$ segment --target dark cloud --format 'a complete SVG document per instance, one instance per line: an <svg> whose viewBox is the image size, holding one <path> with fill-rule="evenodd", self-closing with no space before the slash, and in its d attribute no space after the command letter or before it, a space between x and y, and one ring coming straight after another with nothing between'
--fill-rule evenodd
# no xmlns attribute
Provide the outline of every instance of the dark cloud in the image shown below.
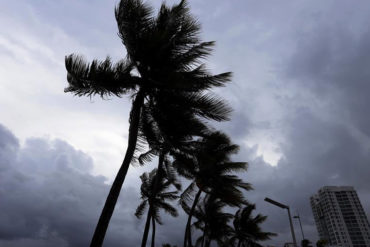
<svg viewBox="0 0 370 247"><path fill-rule="evenodd" d="M309 203L309 197L324 185L351 185L356 188L366 212L370 213L370 184L368 179L370 172L370 115L367 110L370 103L370 31L368 27L370 6L366 1L336 1L304 1L269 3L245 1L237 1L233 4L223 1L189 1L204 27L205 40L217 40L215 55L210 59L211 68L217 72L234 71L234 82L216 92L229 101L234 110L232 122L215 125L229 134L242 147L236 159L250 162L250 168L244 178L253 184L255 190L246 194L249 200L257 203L257 211L269 217L263 229L280 234L268 243L281 245L290 240L290 230L286 212L262 200L267 196L290 205L293 212L298 211L301 215L306 236L312 240L318 239ZM0 126L0 246L85 246L90 238L109 187L104 178L90 175L92 164L91 158L62 141L36 138L28 139L22 146L12 133ZM114 3L100 11L103 4L86 2L71 4L63 0L61 5L50 4L32 7L40 12L41 20L47 20L76 38L78 42L92 48L88 56L103 57L109 53L115 58L122 57L124 50L115 34L116 28L112 10ZM107 246L135 246L140 242L144 221L136 220L133 215L139 196L137 183L126 184L107 236ZM258 154L258 141L251 147L243 144L258 131L272 134L271 140L278 139L277 144L282 157L276 167L271 167L264 158ZM185 218L182 213L177 219L164 217L165 225L158 227L158 243L167 242L181 244ZM113 106L108 114L121 114L122 107ZM64 23L64 12L71 10L71 14ZM296 221L296 236L300 239L299 227ZM79 99L74 102L73 108L80 107ZM71 47L65 54L80 49ZM117 52L108 51L107 46Z"/></svg>
<svg viewBox="0 0 370 247"><path fill-rule="evenodd" d="M253 184L255 190L246 196L252 201L257 202L257 210L269 216L264 229L280 234L271 243L284 243L291 239L288 220L286 214L283 210L263 201L266 196L291 206L293 213L300 212L306 236L312 240L318 239L308 198L321 187L327 185L352 185L357 190L366 212L370 212L370 206L368 196L370 192L370 182L368 178L370 173L370 148L363 145L347 126L341 123L329 122L318 118L307 108L297 110L289 121L290 127L286 139L286 143L281 147L284 155L275 168L266 164L260 156L256 155L256 149L243 149L244 160L249 160L250 169L245 178ZM299 226L296 224L296 234L300 237Z"/></svg>
<svg viewBox="0 0 370 247"><path fill-rule="evenodd" d="M335 112L343 121L347 121L355 126L360 131L370 137L370 114L367 114L370 101L369 93L370 91L370 29L362 30L354 30L353 23L349 23L345 25L329 25L325 23L321 23L312 30L305 33L305 37L298 40L296 49L287 65L287 76L302 89L309 89L319 100L331 102L331 110Z"/></svg>
<svg viewBox="0 0 370 247"><path fill-rule="evenodd" d="M259 91L264 91L275 101L261 100L259 105L254 101L247 100L241 95L233 101L243 102L247 107L236 113L248 119L250 129L245 138L248 139L259 127L268 133L270 126L277 126L283 138L278 142L281 158L276 167L271 167L262 156L257 155L258 145L253 147L243 146L238 159L247 160L250 164L250 169L245 178L254 185L255 190L246 196L257 204L257 210L269 217L264 228L280 235L268 243L281 245L291 239L289 225L286 212L263 201L266 196L290 205L292 210L300 213L306 237L316 241L318 237L308 198L321 187L327 185L346 185L355 186L368 216L370 211L370 183L368 178L370 173L370 137L369 133L370 119L368 112L370 87L370 44L370 37L367 11L370 5L353 6L341 1L317 5L311 3L297 6L296 13L300 13L302 18L291 23L290 32L286 33L288 25L282 25L277 18L275 24L270 24L281 29L265 42L264 47L271 53L274 60L280 59L279 63L275 64L275 87L262 85L257 93L251 95L252 99L262 95ZM255 117L260 118L258 114L250 114L253 109L259 110L263 106L281 110L279 118L267 117L266 125L257 125ZM233 130L233 140L241 139L239 135L246 132ZM296 236L300 239L299 225L295 222ZM234 124L242 127L243 117L232 120L241 122ZM275 50L270 50L273 41ZM281 36L282 32L288 36Z"/></svg>
<svg viewBox="0 0 370 247"><path fill-rule="evenodd" d="M19 145L19 140L7 129L0 124L0 246L25 246L29 247L38 246L74 247L87 246L89 242L110 186L106 184L106 177L90 175L93 164L92 159L81 151L77 150L66 142L58 139L32 138L27 139L24 145ZM145 217L139 221L134 215L135 210L139 203L139 184L125 185L118 203L106 236L105 245L110 246L139 246L143 232ZM186 222L186 217L180 210L180 206L176 205L181 213L177 219L163 215L164 226L157 225L156 240L158 245L162 243L181 243ZM135 166L131 169L140 169Z"/></svg>
<svg viewBox="0 0 370 247"><path fill-rule="evenodd" d="M89 174L93 165L90 157L61 140L52 140L40 138L32 138L27 140L24 145L20 146L17 139L11 132L0 125L0 195L1 199L0 210L0 245L5 246L87 246L91 236L104 200L108 191L109 186L105 184L105 178L101 176L93 176ZM120 246L123 241L129 246L134 246L140 238L139 229L140 223L133 214L138 201L138 189L133 187L124 189L124 199L119 203L106 240L108 246Z"/></svg>

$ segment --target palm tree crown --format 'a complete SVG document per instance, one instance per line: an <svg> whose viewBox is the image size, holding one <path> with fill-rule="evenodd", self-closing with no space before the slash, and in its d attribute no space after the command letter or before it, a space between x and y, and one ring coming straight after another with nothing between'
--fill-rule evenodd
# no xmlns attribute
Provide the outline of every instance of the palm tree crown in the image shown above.
<svg viewBox="0 0 370 247"><path fill-rule="evenodd" d="M116 18L120 37L126 48L127 54L125 59L115 64L112 63L109 57L103 61L94 60L91 64L86 63L80 56L72 55L66 57L66 64L69 86L64 90L80 96L85 95L112 95L121 96L128 93L134 94L141 90L147 95L153 95L162 89L197 92L216 86L221 86L230 79L230 73L224 73L216 75L211 75L200 62L209 55L215 42L201 42L199 37L200 25L191 15L186 1L182 1L178 4L170 8L163 4L157 16L152 16L153 8L139 0L121 0L115 11Z"/></svg>
<svg viewBox="0 0 370 247"><path fill-rule="evenodd" d="M184 239L184 246L192 246L191 233L190 229L192 216L201 194L203 192L210 194L216 198L220 198L225 203L231 206L239 206L246 203L243 194L241 190L250 190L252 185L243 181L231 172L240 171L245 171L247 168L247 163L243 162L232 162L230 156L238 151L238 146L231 143L230 139L224 134L220 132L215 132L194 142L190 149L185 152L174 153L174 165L180 175L192 180L190 184L181 195L180 203L185 211L189 214ZM198 190L194 198L193 195L196 190ZM190 202L193 205L190 207Z"/></svg>
<svg viewBox="0 0 370 247"><path fill-rule="evenodd" d="M157 223L162 224L162 222L159 214L159 210L161 209L175 217L178 215L177 210L167 201L175 201L178 197L178 191L168 191L171 186L174 182L170 179L163 179L159 183L155 191L155 186L157 169L153 169L150 173L145 173L140 176L142 182L141 189L141 197L142 201L138 207L135 214L140 219L148 205L153 208L152 216L156 221ZM182 187L177 183L174 185L179 188Z"/></svg>
<svg viewBox="0 0 370 247"><path fill-rule="evenodd" d="M159 213L159 210L163 210L171 215L175 217L178 215L177 210L167 201L172 201L178 199L178 191L181 190L181 184L177 180L174 172L168 164L168 162L165 162L166 166L162 168L162 172L163 173L159 174L157 169L153 169L150 173L145 173L140 177L142 181L141 190L141 197L142 201L138 207L135 214L140 219L144 213L145 209L149 206L142 242L142 246L146 246L146 243L149 231L150 225L151 220L152 222L152 246L155 247L155 222L162 224ZM168 191L172 184L177 190L173 191Z"/></svg>
<svg viewBox="0 0 370 247"><path fill-rule="evenodd" d="M173 155L175 159L174 164L180 175L193 180L193 181L183 193L182 198L185 203L189 198L191 201L191 195L196 187L201 191L206 193L210 193L214 196L222 199L223 201L231 206L239 206L246 203L241 190L248 190L252 189L251 184L241 181L243 180L231 172L246 171L248 166L246 162L232 162L230 155L237 153L239 147L231 143L230 139L224 134L220 132L215 132L210 135L194 143L192 155L188 155L183 153L177 153Z"/></svg>
<svg viewBox="0 0 370 247"><path fill-rule="evenodd" d="M270 239L272 236L276 236L276 234L269 232L263 232L260 225L267 219L267 216L263 216L259 214L255 216L252 215L253 210L255 210L255 205L248 205L243 208L238 210L235 214L233 224L234 227L233 236L230 240L231 243L238 247L243 246L247 247L252 246L258 241L262 241Z"/></svg>
<svg viewBox="0 0 370 247"><path fill-rule="evenodd" d="M202 236L198 237L196 245L199 246L204 246L209 247L212 240L217 242L218 246L224 246L228 240L229 237L232 232L232 228L227 223L233 218L233 214L223 212L223 208L227 205L223 201L213 196L207 195L202 202L197 208L194 214L197 220L193 225L195 227L202 230L203 232Z"/></svg>

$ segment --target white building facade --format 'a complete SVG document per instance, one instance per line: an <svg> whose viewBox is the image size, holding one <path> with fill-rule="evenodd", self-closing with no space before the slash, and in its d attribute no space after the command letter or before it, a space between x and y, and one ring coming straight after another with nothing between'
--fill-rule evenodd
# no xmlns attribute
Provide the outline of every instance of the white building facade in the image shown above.
<svg viewBox="0 0 370 247"><path fill-rule="evenodd" d="M329 246L346 247L370 247L370 225L356 192L353 187L347 186L325 186L318 191L318 194L313 195L310 199L311 205L320 239L328 240Z"/></svg>

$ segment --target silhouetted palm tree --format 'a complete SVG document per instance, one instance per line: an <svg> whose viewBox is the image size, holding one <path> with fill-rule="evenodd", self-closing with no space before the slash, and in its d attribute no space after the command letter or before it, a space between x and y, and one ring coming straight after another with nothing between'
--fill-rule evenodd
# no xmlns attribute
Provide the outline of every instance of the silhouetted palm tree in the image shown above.
<svg viewBox="0 0 370 247"><path fill-rule="evenodd" d="M91 64L87 63L79 56L73 55L67 56L65 62L68 73L67 79L70 85L64 90L79 96L92 96L97 94L103 97L114 95L120 97L128 93L132 99L132 106L129 120L130 124L126 154L109 193L92 239L91 246L101 246L103 242L107 228L128 170L130 163L135 152L142 109L146 101L150 100L155 103L159 92L163 91L174 92L186 92L201 95L204 90L223 85L230 80L231 73L224 73L216 75L211 75L200 62L210 54L214 42L202 42L199 38L200 25L190 14L185 0L169 9L163 4L157 16L152 16L153 8L139 0L121 0L115 11L120 37L126 48L127 54L125 59L113 65L109 57L102 61L94 60Z"/></svg>
<svg viewBox="0 0 370 247"><path fill-rule="evenodd" d="M316 242L316 246L319 247L324 247L328 245L328 241L325 239L320 239Z"/></svg>
<svg viewBox="0 0 370 247"><path fill-rule="evenodd" d="M254 246L257 241L269 240L272 236L276 236L276 234L268 232L263 232L260 225L266 220L267 216L263 216L259 214L253 217L252 213L255 209L255 205L248 205L243 208L238 210L235 215L233 223L234 229L232 235L234 235L230 238L230 242L233 246L242 247L240 246L247 247Z"/></svg>
<svg viewBox="0 0 370 247"><path fill-rule="evenodd" d="M240 189L247 190L251 190L251 185L242 181L241 179L230 173L238 171L246 171L247 167L247 162L231 162L230 155L238 152L238 146L231 143L230 139L224 134L220 132L214 132L208 136L200 139L198 142L194 142L192 148L192 155L181 153L174 153L174 165L180 175L192 180L190 184L182 194L180 202L182 206L189 216L186 226L184 240L184 246L192 246L190 226L193 214L202 192L210 194L216 198L220 198L223 202L231 206L240 206L246 202ZM194 198L191 196L197 191ZM191 208L187 205L192 202Z"/></svg>
<svg viewBox="0 0 370 247"><path fill-rule="evenodd" d="M202 202L199 204L194 212L194 214L197 219L192 226L203 231L203 234L198 238L196 242L196 246L202 246L209 247L212 241L216 241L219 246L226 246L229 237L232 232L232 228L227 223L233 218L233 214L222 212L223 208L228 205L221 200L210 195L207 195Z"/></svg>
<svg viewBox="0 0 370 247"><path fill-rule="evenodd" d="M312 245L311 241L307 239L303 239L301 242L301 246L304 247L312 247Z"/></svg>
<svg viewBox="0 0 370 247"><path fill-rule="evenodd" d="M153 169L149 174L145 173L140 176L142 182L141 189L141 197L142 201L138 207L135 214L138 218L142 217L147 207L149 206L142 242L142 247L146 246L147 239L151 221L152 223L152 242L151 246L154 247L155 245L155 222L162 224L159 214L159 210L161 209L173 216L178 216L177 210L167 201L172 201L178 199L178 191L168 191L172 184L178 189L181 189L181 185L175 179L172 172L163 169L162 177L158 179L157 169Z"/></svg>
<svg viewBox="0 0 370 247"><path fill-rule="evenodd" d="M199 115L209 119L221 120L226 119L230 110L217 98L205 95L201 96L180 93L175 95L169 95L166 97L159 97L164 100L158 101L163 105L159 107L155 107L151 106L151 101L147 102L143 108L142 115L142 122L140 128L139 136L149 144L149 150L138 157L138 161L142 164L151 161L154 156L159 156L158 163L158 167L156 179L160 180L162 175L163 165L164 163L170 166L167 156L170 152L185 154L193 149L194 141L194 137L207 136L209 133L208 127L199 119ZM156 189L156 183L154 180L154 192ZM162 112L157 112L159 108Z"/></svg>

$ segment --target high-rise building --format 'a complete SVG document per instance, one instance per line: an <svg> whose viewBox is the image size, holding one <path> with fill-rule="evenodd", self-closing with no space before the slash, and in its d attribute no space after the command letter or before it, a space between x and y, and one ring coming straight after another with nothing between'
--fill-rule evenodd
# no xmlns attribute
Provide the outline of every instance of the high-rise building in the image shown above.
<svg viewBox="0 0 370 247"><path fill-rule="evenodd" d="M353 187L347 186L325 186L318 191L318 194L313 195L310 199L312 209L316 224L320 239L328 240L329 246L348 247L370 247L370 226L366 215L360 202L356 192Z"/></svg>

